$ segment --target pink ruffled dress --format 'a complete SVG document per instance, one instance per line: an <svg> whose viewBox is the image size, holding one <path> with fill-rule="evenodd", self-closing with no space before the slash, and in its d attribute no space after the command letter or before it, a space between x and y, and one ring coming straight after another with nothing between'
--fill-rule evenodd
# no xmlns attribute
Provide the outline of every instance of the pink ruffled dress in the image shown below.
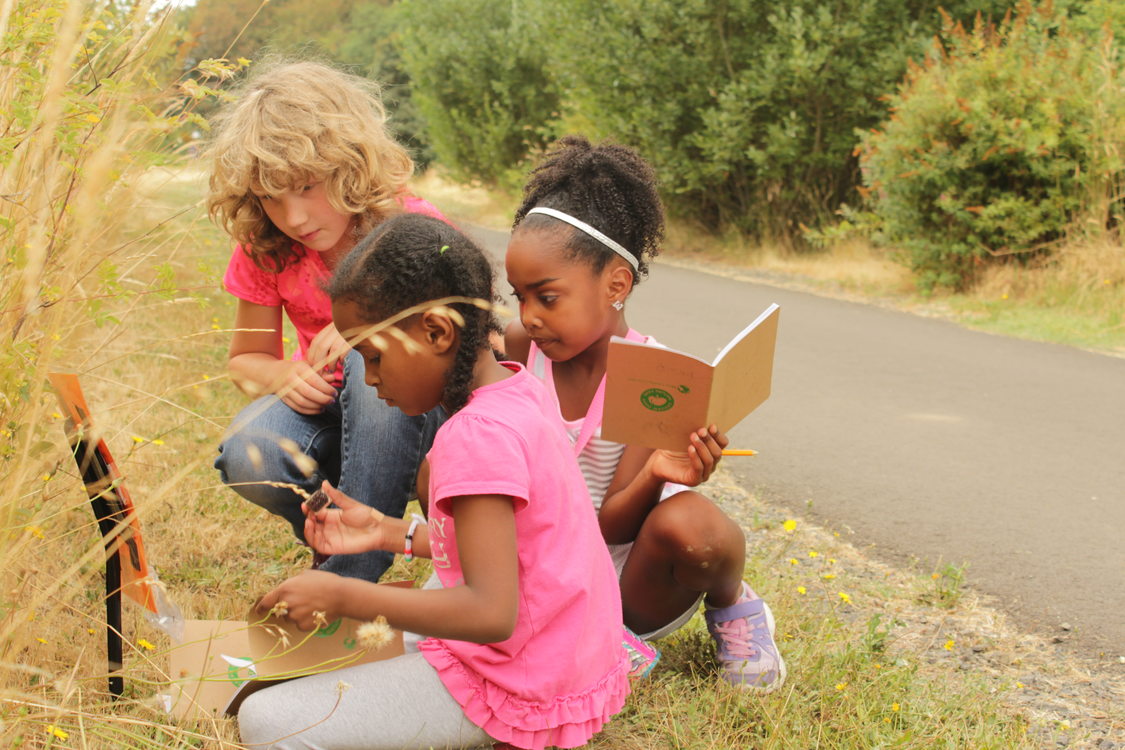
<svg viewBox="0 0 1125 750"><path fill-rule="evenodd" d="M576 747L585 744L624 703L629 692L628 661L621 645L621 605L616 573L601 535L593 507L556 409L542 384L521 366L505 362L516 374L503 381L477 389L468 403L439 429L430 454L430 537L435 571L445 588L464 583L457 551L451 498L468 495L508 495L514 498L520 579L518 619L511 638L488 645L433 638L421 642L420 649L470 719L497 740L519 748Z"/></svg>

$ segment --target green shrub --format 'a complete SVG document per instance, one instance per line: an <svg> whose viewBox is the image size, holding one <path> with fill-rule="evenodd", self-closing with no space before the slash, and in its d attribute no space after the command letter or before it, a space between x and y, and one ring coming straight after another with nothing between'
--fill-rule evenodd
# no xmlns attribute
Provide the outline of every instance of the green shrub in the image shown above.
<svg viewBox="0 0 1125 750"><path fill-rule="evenodd" d="M560 99L558 87L547 71L545 57L527 20L514 12L513 3L494 0L406 0L399 5L402 61L414 87L413 98L426 124L426 135L440 161L458 177L495 183L508 181L530 153L543 147L556 136L550 122L557 117Z"/></svg>
<svg viewBox="0 0 1125 750"><path fill-rule="evenodd" d="M1096 36L1070 29L1064 14L1047 3L1036 7L1026 0L997 27L978 21L971 32L949 22L941 38L941 49L910 70L898 92L890 98L892 118L864 138L862 160L867 186L887 240L901 249L923 289L968 287L981 266L1046 253L1076 227L1105 229L1118 223L1111 195L1123 176L1122 154L1125 80L1112 34L1083 19Z"/></svg>

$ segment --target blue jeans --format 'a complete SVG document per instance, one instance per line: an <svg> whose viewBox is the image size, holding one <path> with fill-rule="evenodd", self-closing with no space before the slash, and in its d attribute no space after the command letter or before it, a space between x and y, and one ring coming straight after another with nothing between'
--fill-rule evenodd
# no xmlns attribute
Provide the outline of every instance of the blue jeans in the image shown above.
<svg viewBox="0 0 1125 750"><path fill-rule="evenodd" d="M272 394L255 400L238 414L220 446L215 464L223 482L244 498L287 520L303 542L304 517L300 507L303 498L288 487L276 487L262 482L294 484L310 494L326 480L351 497L390 516L402 517L408 499L413 497L417 468L432 444L435 432L447 417L440 406L424 416L411 417L379 400L374 389L365 384L362 358L355 352L349 352L344 363L344 381L337 400L316 416L297 413ZM391 552L376 551L353 555L333 555L319 569L376 582L394 560ZM317 464L311 476L305 476L289 454L277 442L286 437ZM256 448L261 459L255 466L249 446Z"/></svg>

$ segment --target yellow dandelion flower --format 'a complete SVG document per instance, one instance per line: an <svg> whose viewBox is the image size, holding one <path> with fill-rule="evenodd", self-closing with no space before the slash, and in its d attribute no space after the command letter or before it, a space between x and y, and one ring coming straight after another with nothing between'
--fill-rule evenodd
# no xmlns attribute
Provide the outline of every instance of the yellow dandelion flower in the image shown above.
<svg viewBox="0 0 1125 750"><path fill-rule="evenodd" d="M287 344L291 343L291 339L283 336L281 341L285 344Z"/></svg>
<svg viewBox="0 0 1125 750"><path fill-rule="evenodd" d="M156 648L155 645L143 638L137 640L137 645L147 650L153 650Z"/></svg>
<svg viewBox="0 0 1125 750"><path fill-rule="evenodd" d="M788 562L792 565L798 565L799 561L795 558L789 558Z"/></svg>
<svg viewBox="0 0 1125 750"><path fill-rule="evenodd" d="M954 640L950 639L945 642L943 646L944 649L948 651L952 651L955 644Z"/></svg>
<svg viewBox="0 0 1125 750"><path fill-rule="evenodd" d="M44 644L48 644L47 640L41 637L37 637L36 639L39 643Z"/></svg>
<svg viewBox="0 0 1125 750"><path fill-rule="evenodd" d="M202 377L203 380L209 380L210 378L211 377L207 374L203 374Z"/></svg>
<svg viewBox="0 0 1125 750"><path fill-rule="evenodd" d="M873 666L874 669L878 670L882 669L883 664L879 663L874 663Z"/></svg>
<svg viewBox="0 0 1125 750"><path fill-rule="evenodd" d="M53 725L48 725L46 728L46 733L58 739L63 740L68 739L69 735L66 731Z"/></svg>
<svg viewBox="0 0 1125 750"><path fill-rule="evenodd" d="M783 529L787 532L792 532L796 529L797 525L796 521L792 519L786 519L782 525Z"/></svg>
<svg viewBox="0 0 1125 750"><path fill-rule="evenodd" d="M378 650L389 644L394 638L393 632L384 616L380 615L372 621L361 624L356 630L358 644L365 649Z"/></svg>
<svg viewBox="0 0 1125 750"><path fill-rule="evenodd" d="M218 317L213 317L211 320L212 323L218 323L219 321Z"/></svg>
<svg viewBox="0 0 1125 750"><path fill-rule="evenodd" d="M891 723L891 719L888 717L884 717L883 719L883 723Z"/></svg>
<svg viewBox="0 0 1125 750"><path fill-rule="evenodd" d="M936 580L940 578L940 574L936 572L935 572L931 574L931 579Z"/></svg>
<svg viewBox="0 0 1125 750"><path fill-rule="evenodd" d="M211 328L213 330L219 330L220 328L219 324L215 323L212 323Z"/></svg>
<svg viewBox="0 0 1125 750"><path fill-rule="evenodd" d="M133 442L139 444L145 442L144 438L133 434L132 438Z"/></svg>
<svg viewBox="0 0 1125 750"><path fill-rule="evenodd" d="M57 333L52 333L50 337L52 341L59 341L61 340L61 336Z"/></svg>
<svg viewBox="0 0 1125 750"><path fill-rule="evenodd" d="M848 684L847 682L840 682L835 685L835 689L838 691L844 691L846 688Z"/></svg>
<svg viewBox="0 0 1125 750"><path fill-rule="evenodd" d="M899 712L900 710L900 704L896 702L892 703L891 710L894 712Z"/></svg>
<svg viewBox="0 0 1125 750"><path fill-rule="evenodd" d="M837 562L838 561L834 558L828 558L828 563L832 565L836 564Z"/></svg>
<svg viewBox="0 0 1125 750"><path fill-rule="evenodd" d="M1022 682L1016 681L1015 685L1017 689L1022 689L1024 686Z"/></svg>
<svg viewBox="0 0 1125 750"><path fill-rule="evenodd" d="M839 598L846 604L851 604L851 599L850 595L845 592L838 592Z"/></svg>
<svg viewBox="0 0 1125 750"><path fill-rule="evenodd" d="M839 532L835 532L834 530L833 535L833 536L838 538L840 536Z"/></svg>
<svg viewBox="0 0 1125 750"><path fill-rule="evenodd" d="M101 119L98 115L93 113L88 113L90 114L85 115L85 120L89 123L95 124L100 123Z"/></svg>
<svg viewBox="0 0 1125 750"><path fill-rule="evenodd" d="M1009 299L1009 295L1006 293L1005 293L1001 295L1001 299L1004 300L1005 300Z"/></svg>
<svg viewBox="0 0 1125 750"><path fill-rule="evenodd" d="M51 480L52 476L50 473L45 473L41 478L43 482L48 482Z"/></svg>
<svg viewBox="0 0 1125 750"><path fill-rule="evenodd" d="M25 531L30 534L40 539L44 539L45 537L44 533L41 527L34 525L30 525L25 527Z"/></svg>
<svg viewBox="0 0 1125 750"><path fill-rule="evenodd" d="M805 586L798 586L796 590L800 595L804 595L808 592Z"/></svg>
<svg viewBox="0 0 1125 750"><path fill-rule="evenodd" d="M56 411L51 413L51 417L55 419L63 419L63 415L60 412Z"/></svg>
<svg viewBox="0 0 1125 750"><path fill-rule="evenodd" d="M1068 730L1071 728L1068 720L1061 720L1059 723L1059 728L1064 730Z"/></svg>
<svg viewBox="0 0 1125 750"><path fill-rule="evenodd" d="M153 445L161 446L165 444L163 440L159 439L155 439L151 441Z"/></svg>
<svg viewBox="0 0 1125 750"><path fill-rule="evenodd" d="M87 633L91 634L95 634L97 632L96 629L92 628L87 628Z"/></svg>
<svg viewBox="0 0 1125 750"><path fill-rule="evenodd" d="M822 575L823 580L830 580L834 579L838 576L834 573L829 572Z"/></svg>
<svg viewBox="0 0 1125 750"><path fill-rule="evenodd" d="M814 550L810 550L808 553L808 557L811 558L815 558L819 556L819 552L818 552Z"/></svg>

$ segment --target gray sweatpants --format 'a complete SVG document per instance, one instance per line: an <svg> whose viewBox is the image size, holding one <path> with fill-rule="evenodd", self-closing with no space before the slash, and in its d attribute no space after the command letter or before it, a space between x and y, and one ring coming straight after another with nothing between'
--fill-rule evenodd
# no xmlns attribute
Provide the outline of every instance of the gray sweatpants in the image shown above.
<svg viewBox="0 0 1125 750"><path fill-rule="evenodd" d="M237 714L242 742L249 748L340 750L419 750L492 747L493 739L468 719L424 657L416 651L403 656L298 679L262 690L248 697ZM341 693L340 682L350 686Z"/></svg>

